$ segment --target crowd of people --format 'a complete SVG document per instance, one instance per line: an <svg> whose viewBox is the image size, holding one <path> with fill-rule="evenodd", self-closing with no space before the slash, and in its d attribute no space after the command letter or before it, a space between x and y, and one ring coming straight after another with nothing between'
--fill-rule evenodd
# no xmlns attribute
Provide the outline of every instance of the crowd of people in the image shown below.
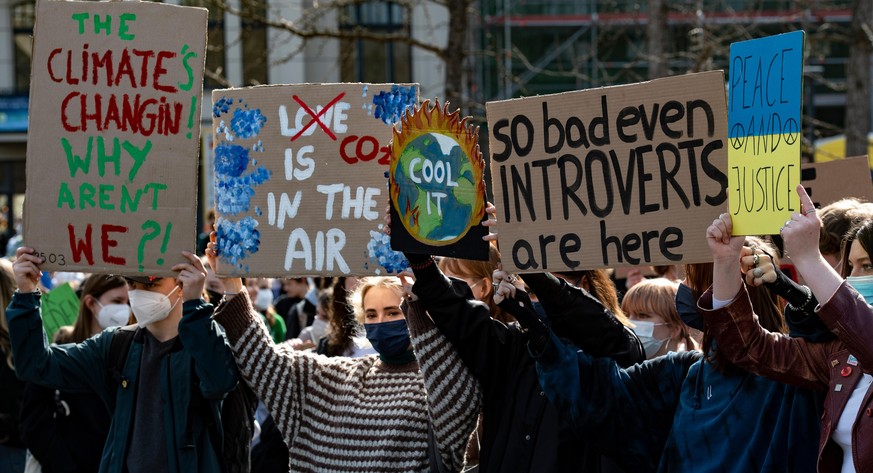
<svg viewBox="0 0 873 473"><path fill-rule="evenodd" d="M610 269L516 275L503 272L496 243L490 246L489 261L474 261L407 253L409 269L398 276L321 278L221 278L221 247L206 238L196 254L185 252L174 277L92 275L66 276L77 289L81 305L74 324L47 335L41 319L41 294L51 290L51 279L41 272L42 259L24 241L14 257L0 261L0 472L420 472L778 472L873 473L873 306L873 204L848 198L817 210L800 186L801 207L775 236L733 237L728 213L714 220L706 232L713 263L637 269L620 281ZM500 239L493 216L488 222L492 244Z"/></svg>

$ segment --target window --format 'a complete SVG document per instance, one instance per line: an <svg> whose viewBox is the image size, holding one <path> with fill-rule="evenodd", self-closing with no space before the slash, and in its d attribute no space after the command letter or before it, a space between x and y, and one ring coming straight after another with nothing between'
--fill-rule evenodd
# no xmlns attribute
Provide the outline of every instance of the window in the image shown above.
<svg viewBox="0 0 873 473"><path fill-rule="evenodd" d="M15 76L15 84L16 92L21 93L25 93L29 90L30 82L30 73L32 54L32 39L34 26L35 10L35 2L29 0L12 5L12 25L14 46Z"/></svg>
<svg viewBox="0 0 873 473"><path fill-rule="evenodd" d="M411 52L408 43L396 41L359 40L347 39L342 41L341 52L341 80L345 82L411 82ZM345 31L352 32L359 28L378 33L387 34L398 33L409 37L410 31L409 20L410 16L409 9L394 2L377 0L348 6L341 12L340 27Z"/></svg>

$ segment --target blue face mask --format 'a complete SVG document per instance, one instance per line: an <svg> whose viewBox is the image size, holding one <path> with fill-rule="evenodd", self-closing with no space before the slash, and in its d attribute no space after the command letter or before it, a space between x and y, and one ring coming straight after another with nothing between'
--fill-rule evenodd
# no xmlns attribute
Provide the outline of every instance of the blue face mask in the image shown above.
<svg viewBox="0 0 873 473"><path fill-rule="evenodd" d="M864 297L865 301L869 304L873 303L873 276L848 276L846 279L849 284L859 293Z"/></svg>
<svg viewBox="0 0 873 473"><path fill-rule="evenodd" d="M393 358L404 354L409 348L411 342L405 318L404 319L387 322L364 324L367 339L370 341L374 348L382 357Z"/></svg>

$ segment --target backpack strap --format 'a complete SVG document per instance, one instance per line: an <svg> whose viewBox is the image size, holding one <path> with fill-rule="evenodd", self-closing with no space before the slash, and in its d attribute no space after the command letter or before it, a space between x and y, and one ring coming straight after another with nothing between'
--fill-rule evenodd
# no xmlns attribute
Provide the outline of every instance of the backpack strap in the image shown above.
<svg viewBox="0 0 873 473"><path fill-rule="evenodd" d="M114 408L117 390L119 386L126 387L127 380L122 375L124 366L134 337L138 330L137 325L129 325L118 329L114 332L110 344L108 364L109 376L108 376L110 404Z"/></svg>

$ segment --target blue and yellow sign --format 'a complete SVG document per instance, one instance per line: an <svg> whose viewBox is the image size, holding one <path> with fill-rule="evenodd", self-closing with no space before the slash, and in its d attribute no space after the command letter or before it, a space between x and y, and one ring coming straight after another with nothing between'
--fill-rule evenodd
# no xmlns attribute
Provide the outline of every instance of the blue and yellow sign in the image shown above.
<svg viewBox="0 0 873 473"><path fill-rule="evenodd" d="M794 190L800 182L800 161L802 97L802 69L805 32L798 31L790 33L731 44L728 97L728 157L729 205L735 235L776 234L793 212L800 211L799 199Z"/></svg>

